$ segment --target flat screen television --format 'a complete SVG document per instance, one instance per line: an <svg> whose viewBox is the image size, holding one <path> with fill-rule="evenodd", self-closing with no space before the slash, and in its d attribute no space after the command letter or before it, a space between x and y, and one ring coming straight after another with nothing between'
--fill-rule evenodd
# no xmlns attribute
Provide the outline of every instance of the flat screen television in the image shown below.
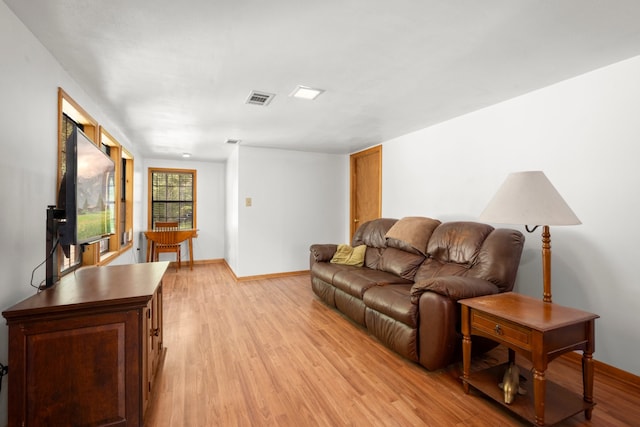
<svg viewBox="0 0 640 427"><path fill-rule="evenodd" d="M115 164L113 160L88 138L77 126L68 138L65 145L66 155L65 165L66 169L61 181L58 197L57 207L61 212L62 220L58 227L58 243L63 246L85 244L94 242L115 233Z"/></svg>

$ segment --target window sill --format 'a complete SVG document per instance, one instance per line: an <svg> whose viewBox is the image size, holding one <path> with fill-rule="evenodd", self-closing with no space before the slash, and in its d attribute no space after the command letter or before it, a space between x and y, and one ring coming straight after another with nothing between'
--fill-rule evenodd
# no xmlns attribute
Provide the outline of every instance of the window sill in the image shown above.
<svg viewBox="0 0 640 427"><path fill-rule="evenodd" d="M121 247L118 251L111 251L100 255L100 259L98 265L102 266L103 265L107 265L119 256L129 250L133 247L133 242L130 242L125 245Z"/></svg>

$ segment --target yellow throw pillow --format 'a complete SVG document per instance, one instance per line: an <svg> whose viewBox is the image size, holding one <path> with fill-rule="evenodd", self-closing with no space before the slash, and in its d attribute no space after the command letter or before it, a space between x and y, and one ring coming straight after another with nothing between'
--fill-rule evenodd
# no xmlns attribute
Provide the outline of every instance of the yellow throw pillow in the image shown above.
<svg viewBox="0 0 640 427"><path fill-rule="evenodd" d="M364 260L366 249L366 245L360 245L356 247L352 247L346 244L340 244L330 262L332 263L348 265L358 266L360 267L364 265Z"/></svg>

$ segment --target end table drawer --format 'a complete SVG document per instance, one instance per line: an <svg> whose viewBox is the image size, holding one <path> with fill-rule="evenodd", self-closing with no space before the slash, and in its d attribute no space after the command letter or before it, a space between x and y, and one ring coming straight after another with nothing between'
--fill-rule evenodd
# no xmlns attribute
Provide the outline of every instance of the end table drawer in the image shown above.
<svg viewBox="0 0 640 427"><path fill-rule="evenodd" d="M495 337L496 341L513 344L525 349L530 349L531 343L531 331L527 328L500 318L485 313L472 310L471 317L471 328L482 332L489 337Z"/></svg>

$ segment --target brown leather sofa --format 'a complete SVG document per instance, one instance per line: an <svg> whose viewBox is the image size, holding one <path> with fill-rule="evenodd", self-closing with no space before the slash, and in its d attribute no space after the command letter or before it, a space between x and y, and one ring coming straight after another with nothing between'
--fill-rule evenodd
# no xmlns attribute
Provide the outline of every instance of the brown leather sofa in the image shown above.
<svg viewBox="0 0 640 427"><path fill-rule="evenodd" d="M315 244L310 247L310 261L311 283L314 293L326 304L337 309L354 322L366 328L368 332L392 350L430 370L440 369L459 359L461 352L460 313L458 299L512 291L524 243L524 235L518 231L510 229L495 229L490 225L473 222L445 222L426 218L412 217L399 220L387 218L376 219L362 224L356 232L351 243L352 247L367 245L363 266L344 265L330 262L339 245L333 244ZM487 351L495 345L492 341L474 338L474 353ZM401 230L399 237L394 231Z"/></svg>

